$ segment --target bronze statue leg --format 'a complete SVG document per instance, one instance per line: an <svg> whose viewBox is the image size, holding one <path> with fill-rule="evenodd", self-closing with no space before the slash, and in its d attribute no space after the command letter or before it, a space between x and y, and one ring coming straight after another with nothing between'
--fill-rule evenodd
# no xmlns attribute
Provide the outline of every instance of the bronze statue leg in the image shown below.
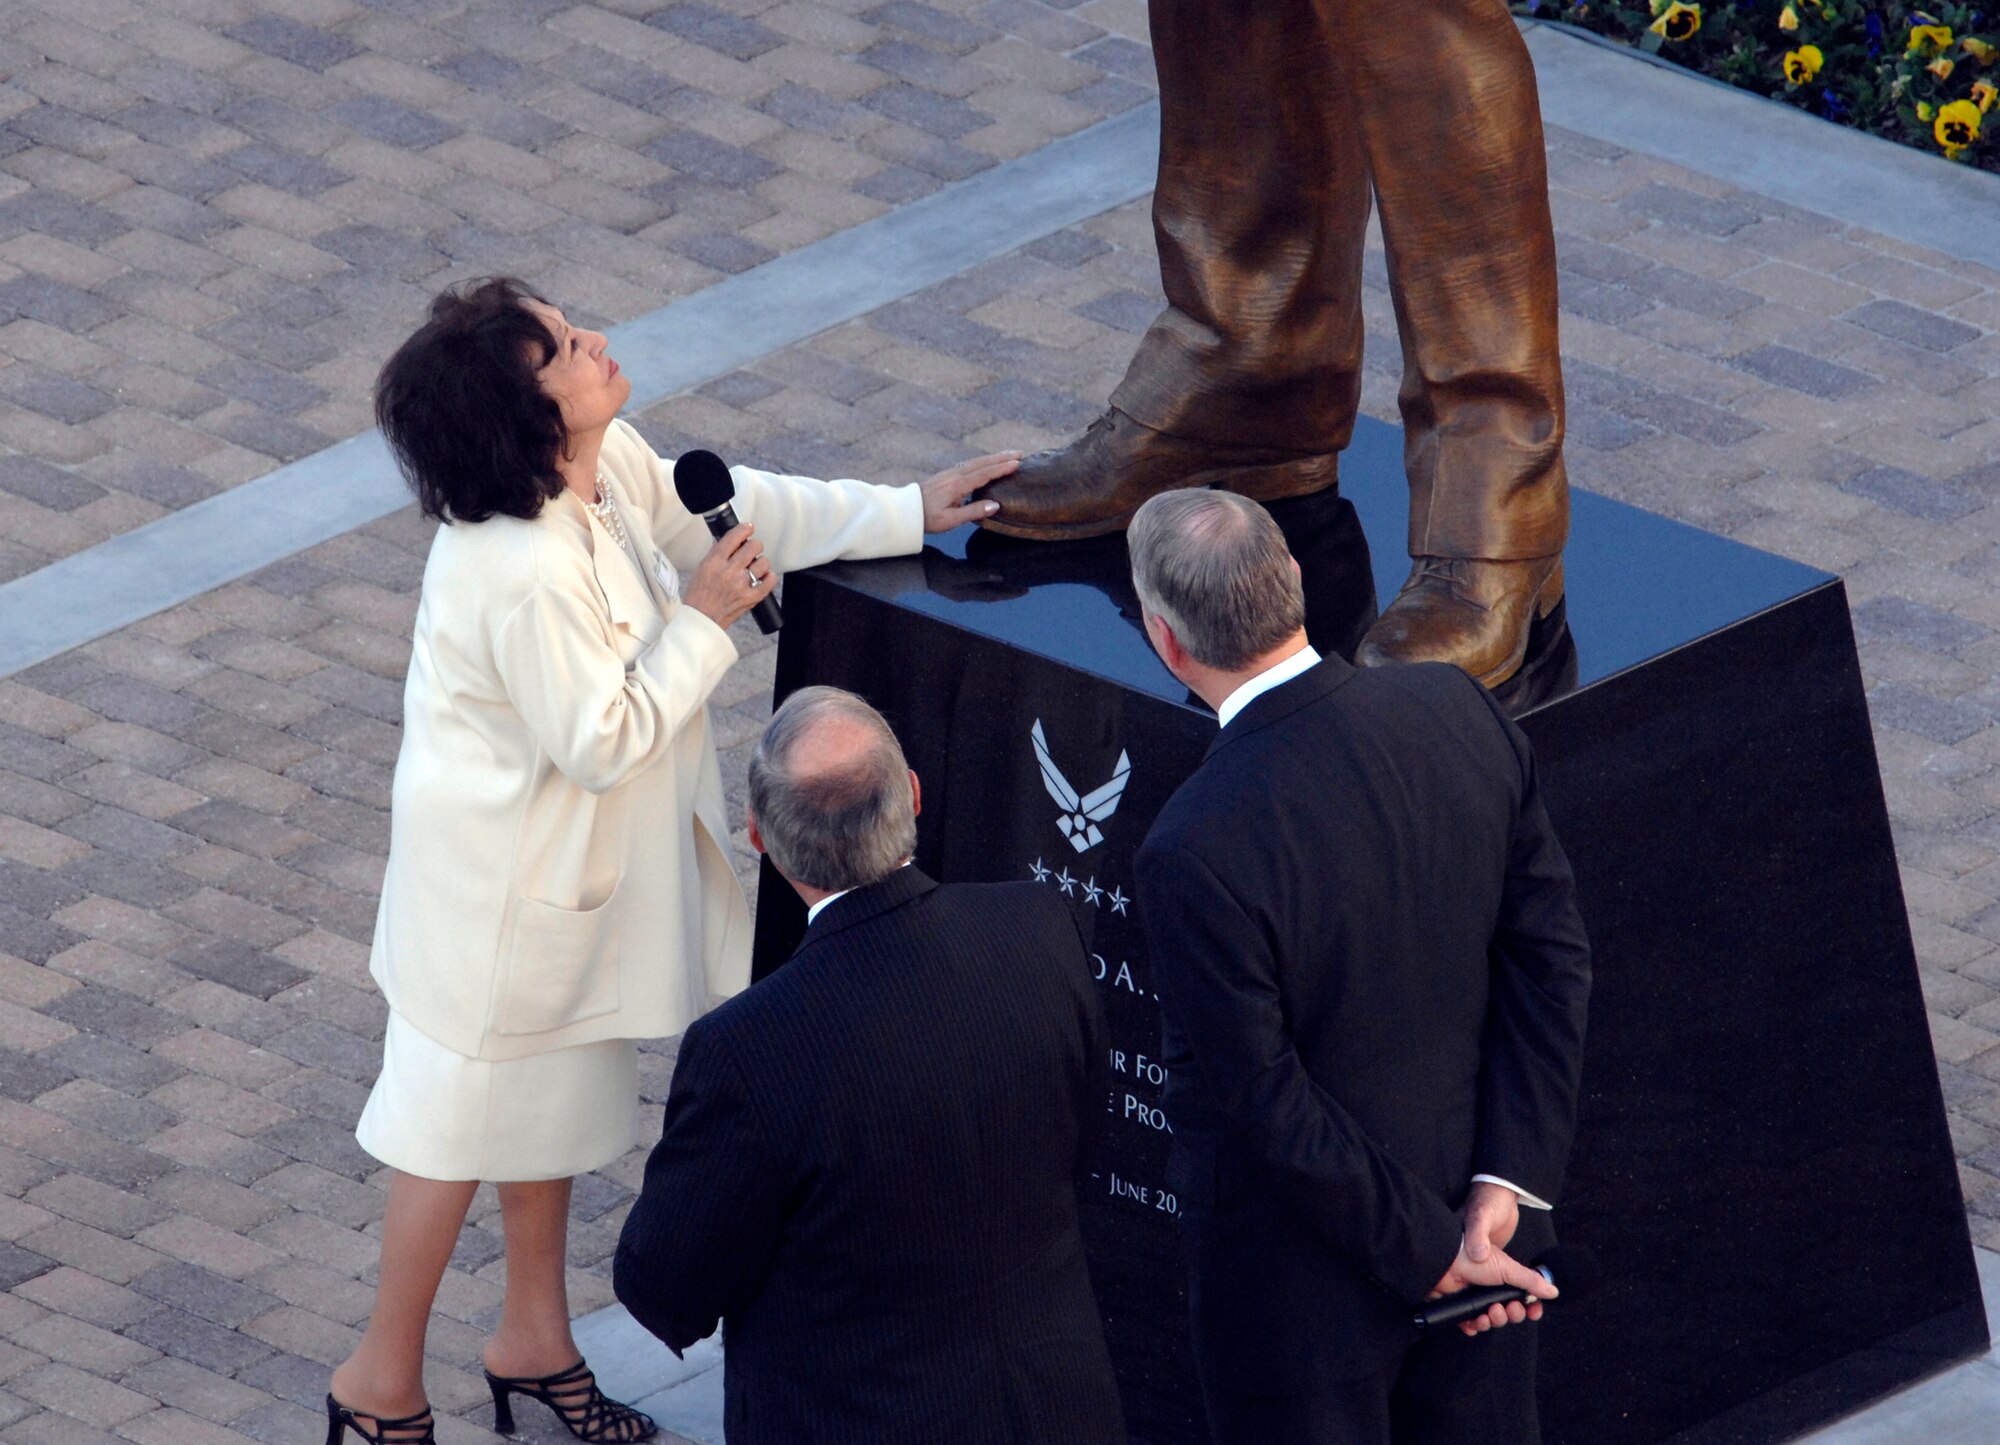
<svg viewBox="0 0 2000 1445"><path fill-rule="evenodd" d="M1568 523L1553 240L1533 64L1502 0L1150 0L1152 31L1162 90L1162 161L1154 214L1168 308L1145 336L1107 415L1071 446L1025 459L1020 472L988 489L1003 507L989 527L1027 537L1085 536L1122 527L1145 498L1170 487L1221 484L1265 500L1317 490L1335 480L1334 453L1349 440L1359 393L1361 256L1372 176L1406 367L1400 395L1411 496L1412 578L1363 643L1361 661L1451 660L1491 685L1518 670L1532 619L1550 614L1562 597L1560 558Z"/></svg>
<svg viewBox="0 0 2000 1445"><path fill-rule="evenodd" d="M1372 164L1406 369L1400 395L1411 496L1411 578L1371 631L1357 657L1363 663L1451 660L1491 687L1519 670L1533 620L1551 613L1564 596L1560 555L1569 530L1554 247L1537 92L1527 50L1502 0L1320 0L1356 99L1360 126Z"/></svg>
<svg viewBox="0 0 2000 1445"><path fill-rule="evenodd" d="M1145 337L1110 403L1149 428L1224 448L1255 444L1296 452L1337 452L1350 440L1360 393L1363 329L1360 302L1364 240L1370 205L1368 165L1345 76L1332 49L1334 33L1316 0L1153 0L1149 9L1161 94L1161 164L1152 213L1167 307Z"/></svg>
<svg viewBox="0 0 2000 1445"><path fill-rule="evenodd" d="M1072 445L1025 459L1020 471L986 490L1003 508L986 526L1016 536L1068 539L1119 530L1148 496L1177 487L1220 484L1262 500L1307 494L1335 483L1338 451L1350 439L1360 386L1362 253L1369 201L1366 163L1316 0L1150 0L1151 27L1161 84L1162 156L1153 214L1168 307L1145 336L1105 415Z"/></svg>
<svg viewBox="0 0 2000 1445"><path fill-rule="evenodd" d="M1258 444L1298 452L1344 448L1358 407L1363 330L1358 296L1372 173L1406 367L1401 397L1412 498L1411 555L1517 560L1560 552L1567 530L1554 248L1537 93L1529 54L1502 0L1279 0L1275 3L1151 0L1150 13L1162 94L1162 161L1153 214L1168 307L1144 339L1111 404L1151 429L1224 447Z"/></svg>
<svg viewBox="0 0 2000 1445"><path fill-rule="evenodd" d="M1542 128L1531 60L1503 0L1319 0L1350 88L1373 171L1405 364L1400 398L1412 495L1411 554L1516 561L1560 552L1567 535L1567 487L1562 463L1563 403L1558 345L1556 273Z"/></svg>

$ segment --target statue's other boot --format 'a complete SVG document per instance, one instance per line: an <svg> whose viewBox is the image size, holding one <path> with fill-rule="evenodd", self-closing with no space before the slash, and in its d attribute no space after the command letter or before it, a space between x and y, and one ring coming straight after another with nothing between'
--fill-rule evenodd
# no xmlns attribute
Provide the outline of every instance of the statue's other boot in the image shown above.
<svg viewBox="0 0 2000 1445"><path fill-rule="evenodd" d="M1016 472L985 487L982 496L1000 502L1000 511L981 525L1005 535L1041 540L1085 538L1123 529L1143 503L1161 491L1218 484L1261 502L1308 494L1336 484L1338 460L1333 452L1298 453L1267 448L1225 446L1182 438L1147 427L1113 406L1070 445L1025 457Z"/></svg>
<svg viewBox="0 0 2000 1445"><path fill-rule="evenodd" d="M1364 638L1355 660L1362 666L1434 661L1456 664L1487 688L1494 688L1514 676L1524 662L1531 625L1552 613L1564 598L1564 574L1561 554L1518 561L1416 557L1410 577Z"/></svg>

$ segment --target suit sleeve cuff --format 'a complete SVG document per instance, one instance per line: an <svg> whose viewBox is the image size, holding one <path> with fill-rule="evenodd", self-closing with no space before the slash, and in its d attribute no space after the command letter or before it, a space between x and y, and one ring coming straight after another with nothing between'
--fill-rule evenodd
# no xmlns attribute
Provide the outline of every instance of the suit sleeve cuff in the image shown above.
<svg viewBox="0 0 2000 1445"><path fill-rule="evenodd" d="M1521 1205L1528 1208L1543 1210L1552 1210L1553 1206L1546 1201L1503 1178L1493 1175L1481 1173L1473 1175L1473 1182L1491 1183L1507 1189L1516 1194Z"/></svg>

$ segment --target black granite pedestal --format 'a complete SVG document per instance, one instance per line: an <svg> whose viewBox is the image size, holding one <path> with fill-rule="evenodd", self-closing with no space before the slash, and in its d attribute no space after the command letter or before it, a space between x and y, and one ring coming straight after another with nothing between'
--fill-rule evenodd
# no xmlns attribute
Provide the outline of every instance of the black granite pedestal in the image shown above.
<svg viewBox="0 0 2000 1445"><path fill-rule="evenodd" d="M1569 558L1568 634L1538 637L1538 662L1509 700L1537 748L1549 807L1573 862L1597 957L1580 1125L1557 1228L1601 1258L1607 1278L1596 1294L1554 1306L1543 1324L1542 1412L1551 1444L1779 1441L1984 1347L1986 1332L1842 587L1833 577L1602 498L1578 495ZM1154 659L1139 628L1120 539L1046 546L953 533L919 558L830 567L788 579L777 692L824 681L861 691L888 714L925 783L919 861L942 880L1036 879L1067 896L1090 938L1112 1030L1114 1080L1103 1146L1084 1184L1091 1260L1134 1441L1168 1445L1204 1439L1185 1337L1185 1288L1173 1197L1160 1188L1171 1122L1163 1113L1157 1010L1130 860L1160 805L1200 759L1216 723ZM1305 570L1315 643L1347 653L1406 570L1399 434L1365 421L1343 463L1342 492L1275 507ZM759 970L779 964L799 934L797 900L767 874L759 915Z"/></svg>

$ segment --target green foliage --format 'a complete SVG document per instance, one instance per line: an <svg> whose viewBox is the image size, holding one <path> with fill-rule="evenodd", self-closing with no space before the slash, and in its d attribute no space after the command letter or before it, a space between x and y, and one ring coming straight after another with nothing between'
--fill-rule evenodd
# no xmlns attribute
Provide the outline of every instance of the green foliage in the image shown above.
<svg viewBox="0 0 2000 1445"><path fill-rule="evenodd" d="M1920 9L1901 0L1709 0L1699 5L1671 0L1511 0L1516 13L1575 25L1662 56L1732 85L1788 102L1828 119L1985 168L2000 170L2000 107L1994 106L2000 79L2000 24L1975 4L1929 3ZM1940 27L1948 37L1920 28Z"/></svg>

